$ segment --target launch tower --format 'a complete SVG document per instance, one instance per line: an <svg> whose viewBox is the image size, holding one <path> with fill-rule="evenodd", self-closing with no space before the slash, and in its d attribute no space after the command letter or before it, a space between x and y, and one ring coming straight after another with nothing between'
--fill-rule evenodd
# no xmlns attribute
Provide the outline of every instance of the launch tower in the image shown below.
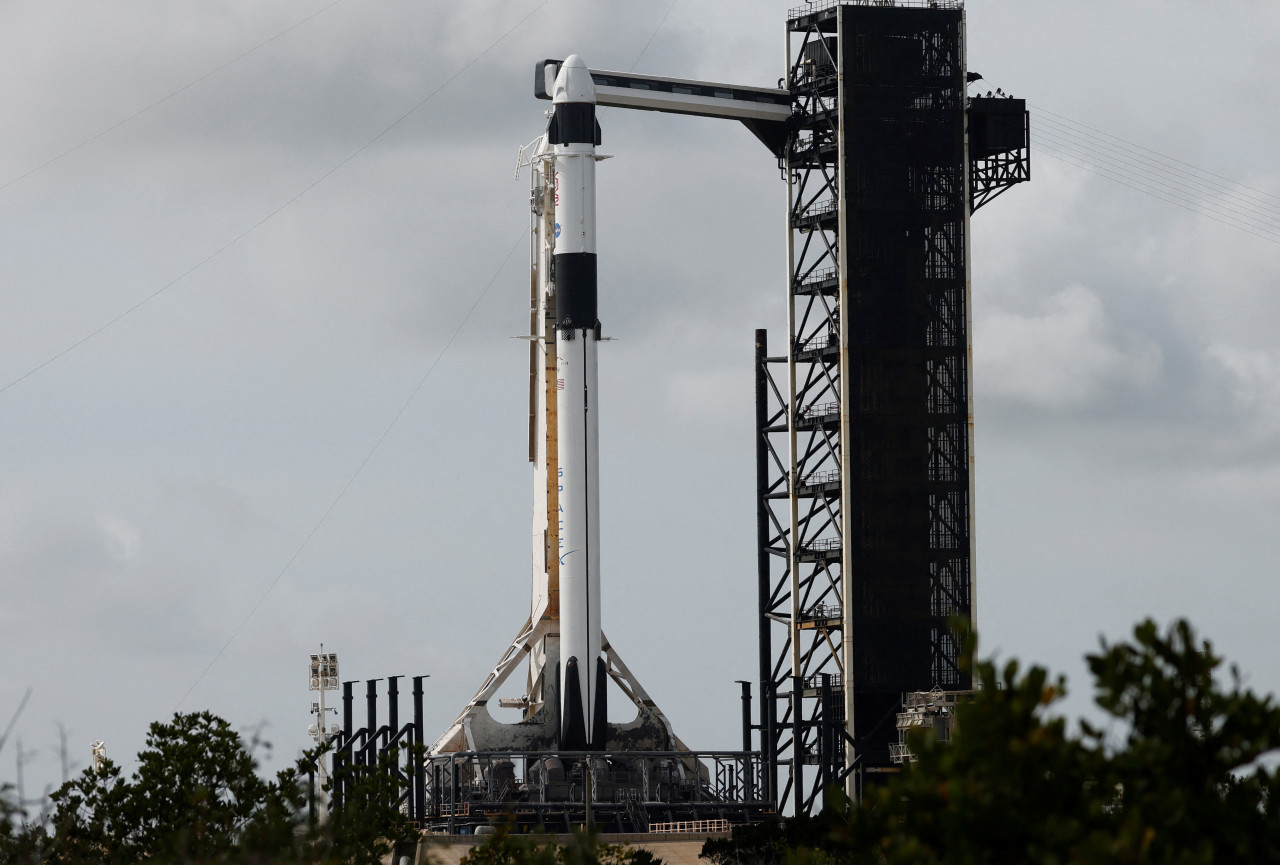
<svg viewBox="0 0 1280 865"><path fill-rule="evenodd" d="M964 12L960 2L811 3L788 13L788 85L794 110L779 160L788 188L786 353L770 357L765 332L757 331L757 438L762 752L785 788L773 792L799 812L809 810L827 785L840 782L853 795L878 773L896 771L890 753L905 692L970 689L961 633L974 618L973 433L968 235L971 212L1029 174L1026 103L1009 99L968 99L965 51Z"/></svg>
<svg viewBox="0 0 1280 865"><path fill-rule="evenodd" d="M531 169L530 458L534 468L531 616L477 692L431 749L417 800L429 820L478 824L515 801L539 826L568 825L603 809L618 831L690 820L751 820L771 810L811 811L829 785L841 784L852 797L903 758L898 715L908 706L951 706L971 687L962 635L975 618L969 227L971 213L1029 175L1028 118L1022 100L968 98L963 7L959 0L817 0L788 14L785 87L769 88L591 70L577 57L537 64L534 94L554 103L546 132L520 158ZM597 340L594 182L597 105L716 117L742 122L771 152L787 184L786 282L788 318L784 350L771 357L765 330L756 332L759 649L759 723L751 724L747 692L742 752L690 752L601 632L596 473ZM521 721L501 724L488 710L500 687L521 667L529 670L523 695L498 701L521 712ZM609 725L602 697L611 681L636 708L635 721ZM748 746L752 726L760 735L757 752Z"/></svg>

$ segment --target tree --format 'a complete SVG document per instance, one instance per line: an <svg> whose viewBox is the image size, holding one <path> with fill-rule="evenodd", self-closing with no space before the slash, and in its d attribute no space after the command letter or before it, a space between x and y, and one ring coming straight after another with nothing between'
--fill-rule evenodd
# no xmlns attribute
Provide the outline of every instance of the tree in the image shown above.
<svg viewBox="0 0 1280 865"><path fill-rule="evenodd" d="M1163 638L1149 620L1136 627L1134 644L1104 645L1101 653L1087 658L1098 685L1097 702L1104 710L1128 724L1124 743L1110 756L1108 780L1117 790L1115 855L1127 861L1194 863L1221 861L1280 862L1280 776L1258 761L1280 748L1280 711L1270 697L1260 697L1242 687L1239 669L1231 665L1227 683L1220 682L1222 660L1207 641L1199 644L1189 624L1179 620ZM1093 741L1105 743L1103 732L1091 728L1086 731Z"/></svg>
<svg viewBox="0 0 1280 865"><path fill-rule="evenodd" d="M129 780L122 778L119 767L108 760L100 770L89 769L53 793L54 856L58 861L123 863L147 860L183 862L227 861L242 850L241 841L250 836L261 854L276 855L292 851L299 794L293 771L283 772L274 784L259 777L255 757L226 721L207 712L176 714L170 724L152 723L143 749L138 755L138 767Z"/></svg>
<svg viewBox="0 0 1280 865"><path fill-rule="evenodd" d="M10 783L0 783L0 862L7 863L37 862L41 860L47 834L39 821L29 821L20 793ZM0 736L0 752L2 752L33 691L29 687Z"/></svg>
<svg viewBox="0 0 1280 865"><path fill-rule="evenodd" d="M20 807L11 784L0 784L0 862L9 863L23 863L31 861L39 861L39 853L43 846L44 834L41 827L26 824L24 810Z"/></svg>
<svg viewBox="0 0 1280 865"><path fill-rule="evenodd" d="M460 865L662 865L662 861L647 850L630 848L620 845L602 843L596 831L575 831L563 844L541 834L528 835L512 834L509 825L502 824L497 827L497 831L462 857Z"/></svg>
<svg viewBox="0 0 1280 865"><path fill-rule="evenodd" d="M227 722L207 712L176 714L170 723L152 723L135 772L127 780L109 759L100 770L88 769L54 793L53 833L45 845L45 861L68 863L233 863L378 863L400 843L418 838L399 806L397 787L391 776L395 755L385 755L379 770L349 769L343 806L322 826L315 821L304 780L321 753L309 753L270 782L259 775L252 751L262 743L246 744Z"/></svg>
<svg viewBox="0 0 1280 865"><path fill-rule="evenodd" d="M830 805L814 817L803 815L789 819L779 818L766 820L759 823L736 826L729 837L706 839L700 855L716 865L783 865L796 861L797 854L803 862L816 857L816 861L823 861L833 847L832 840L843 829L842 815L836 807Z"/></svg>
<svg viewBox="0 0 1280 865"><path fill-rule="evenodd" d="M1162 634L1152 621L1137 625L1132 641L1109 645L1087 658L1096 686L1096 702L1123 730L1114 741L1103 729L1082 722L1080 734L1070 734L1065 721L1049 712L1065 693L1065 682L1034 666L1023 673L1016 660L1006 664L1000 677L993 662L979 663L974 671L982 689L974 701L959 708L951 743L940 743L925 733L911 742L919 761L854 805L833 789L818 819L799 824L786 858L791 862L839 862L926 865L960 863L1145 863L1189 865L1219 861L1280 862L1280 777L1258 761L1280 749L1280 707L1244 688L1234 666L1222 681L1222 659L1181 620ZM718 864L780 861L766 849L758 856L746 845L707 844L703 854Z"/></svg>
<svg viewBox="0 0 1280 865"><path fill-rule="evenodd" d="M421 835L399 806L400 784L396 777L397 767L404 764L404 757L393 752L380 754L377 768L372 770L362 766L346 764L336 770L329 786L330 792L334 781L343 781L343 795L341 806L332 812L327 824L315 828L309 840L307 861L341 862L356 865L380 865L388 855L400 847L416 845ZM311 754L298 763L300 772L315 759ZM421 759L425 750L418 746L416 758Z"/></svg>

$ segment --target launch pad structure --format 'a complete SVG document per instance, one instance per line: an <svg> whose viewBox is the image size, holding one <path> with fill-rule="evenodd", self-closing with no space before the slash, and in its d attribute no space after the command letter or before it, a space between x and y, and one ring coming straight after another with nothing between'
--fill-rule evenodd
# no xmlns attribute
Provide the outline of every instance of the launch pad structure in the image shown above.
<svg viewBox="0 0 1280 865"><path fill-rule="evenodd" d="M1030 179L1028 113L1021 99L968 99L965 35L963 4L944 0L899 3L811 3L788 13L788 82L794 112L779 160L788 186L788 320L784 355L769 356L766 332L756 336L759 624L762 750L770 777L783 779L775 798L801 813L820 805L820 792L838 782L854 798L874 776L899 771L889 746L899 744L897 719L906 693L971 689L963 631L975 622L972 359L969 251L970 214L1012 185Z"/></svg>
<svg viewBox="0 0 1280 865"><path fill-rule="evenodd" d="M788 12L786 74L777 89L590 70L576 57L537 64L534 95L554 101L546 133L520 152L532 173L529 457L534 466L533 592L529 618L479 689L419 765L405 767L406 801L413 818L440 831L466 831L504 814L519 824L554 829L598 819L607 831L640 831L684 821L747 822L771 813L817 811L825 789L840 784L852 798L911 758L904 731L922 726L923 707L952 706L972 689L964 636L977 617L974 566L972 349L969 256L970 215L1011 186L1030 179L1028 114L1023 100L970 98L963 4L957 0L816 1ZM595 345L601 338L596 292L594 172L601 135L595 105L709 116L742 122L768 148L787 185L787 319L783 350L771 356L767 331L755 332L759 696L753 721L746 684L741 752L691 752L601 631L595 489ZM372 765L379 739L370 689L369 728L344 734L337 751L351 763ZM500 688L521 668L528 670L524 694L499 704L522 712L519 723L501 724L488 711ZM611 680L637 709L634 722L609 726L602 697Z"/></svg>

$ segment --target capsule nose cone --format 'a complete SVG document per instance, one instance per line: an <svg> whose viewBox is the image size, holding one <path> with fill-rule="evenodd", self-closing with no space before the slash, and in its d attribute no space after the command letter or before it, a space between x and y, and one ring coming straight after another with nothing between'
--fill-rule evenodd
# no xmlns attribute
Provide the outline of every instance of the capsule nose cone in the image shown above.
<svg viewBox="0 0 1280 865"><path fill-rule="evenodd" d="M596 97L593 83L589 70L580 56L573 54L568 57L561 66L554 84L553 95L553 104L571 103L596 103Z"/></svg>

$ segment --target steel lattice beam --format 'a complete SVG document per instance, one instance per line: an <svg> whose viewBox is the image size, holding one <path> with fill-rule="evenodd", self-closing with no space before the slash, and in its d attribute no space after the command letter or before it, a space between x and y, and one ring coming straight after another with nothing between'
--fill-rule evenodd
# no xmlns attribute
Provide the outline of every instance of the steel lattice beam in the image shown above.
<svg viewBox="0 0 1280 865"><path fill-rule="evenodd" d="M955 620L972 618L972 425L967 251L972 175L978 173L968 158L963 16L959 3L818 4L794 10L788 23L788 88L793 106L790 135L779 163L788 186L788 316L786 356L769 358L764 333L757 333L757 384L762 750L776 778L778 802L799 813L813 809L826 785L841 782L852 796L874 772L892 772L889 749L903 692L969 686ZM996 119L982 155L982 202L1022 175L1015 157L990 151L1008 137L1008 122Z"/></svg>

